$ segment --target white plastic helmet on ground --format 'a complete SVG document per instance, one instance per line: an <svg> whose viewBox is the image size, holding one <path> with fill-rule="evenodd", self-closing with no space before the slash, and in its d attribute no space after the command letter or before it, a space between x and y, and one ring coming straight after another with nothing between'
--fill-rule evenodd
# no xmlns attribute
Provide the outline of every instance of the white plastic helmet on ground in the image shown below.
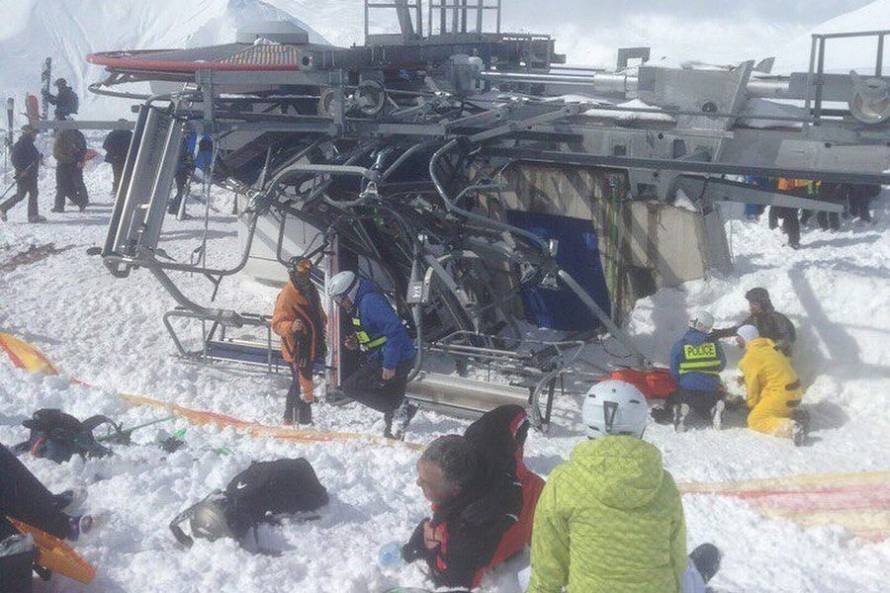
<svg viewBox="0 0 890 593"><path fill-rule="evenodd" d="M647 402L643 394L632 384L616 380L608 380L596 384L588 392L582 407L582 416L589 438L597 438L609 435L626 435L642 438L648 422L649 410Z"/></svg>
<svg viewBox="0 0 890 593"><path fill-rule="evenodd" d="M350 271L341 271L335 275L329 280L327 288L328 294L332 297L337 297L347 294L356 282L356 276L354 272Z"/></svg>
<svg viewBox="0 0 890 593"><path fill-rule="evenodd" d="M714 325L714 318L708 311L697 311L689 321L689 327L705 333L710 333Z"/></svg>

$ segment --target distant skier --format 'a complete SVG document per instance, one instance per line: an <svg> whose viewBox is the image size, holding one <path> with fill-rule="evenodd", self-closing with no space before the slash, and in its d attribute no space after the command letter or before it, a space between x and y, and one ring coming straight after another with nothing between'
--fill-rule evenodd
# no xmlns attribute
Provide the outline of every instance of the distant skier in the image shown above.
<svg viewBox="0 0 890 593"><path fill-rule="evenodd" d="M283 422L287 425L295 423L306 424L312 423L311 404L314 400L314 391L312 375L313 363L325 357L325 329L327 320L316 288L311 281L312 266L310 260L300 257L293 257L289 264L289 281L278 295L271 323L272 330L281 337L281 349L283 357L291 364L292 383L288 392Z"/></svg>
<svg viewBox="0 0 890 593"><path fill-rule="evenodd" d="M660 450L642 440L647 425L648 407L643 393L628 383L612 380L599 383L589 390L581 413L589 440L576 446L569 459L552 471L537 506L532 534L531 579L527 593L681 593L704 593L704 584L719 568L719 553L714 546L706 544L693 551L688 562L686 548L686 525L680 494L670 473L664 469Z"/></svg>
<svg viewBox="0 0 890 593"><path fill-rule="evenodd" d="M737 339L738 346L744 349L745 353L739 364L746 390L746 401L749 412L747 422L749 429L779 437L792 439L797 447L804 443L808 427L807 416L800 408L803 391L801 384L788 358L778 351L773 341L765 337L761 337L756 327L748 324L738 328Z"/></svg>
<svg viewBox="0 0 890 593"><path fill-rule="evenodd" d="M7 221L7 211L28 196L28 222L33 223L45 222L45 218L39 215L38 206L38 172L42 156L34 144L38 131L30 125L26 125L22 127L22 134L13 147L11 153L11 160L15 171L16 191L15 195L0 204L0 220Z"/></svg>
<svg viewBox="0 0 890 593"><path fill-rule="evenodd" d="M78 129L66 129L60 131L56 137L53 149L53 154L57 162L56 175L56 194L54 207L51 211L57 213L64 212L66 198L73 202L82 213L90 201L83 178L83 168L87 150L86 139Z"/></svg>
<svg viewBox="0 0 890 593"><path fill-rule="evenodd" d="M714 321L712 316L707 311L700 311L689 321L689 329L682 338L675 343L672 349L670 366L671 374L678 385L678 389L668 397L663 408L652 410L652 416L659 423L673 422L676 432L686 431L690 411L695 412L695 420L707 420L716 430L721 428L725 404L723 400L724 389L719 374L726 366L725 354L717 339L709 337Z"/></svg>
<svg viewBox="0 0 890 593"><path fill-rule="evenodd" d="M118 191L131 140L133 135L132 131L125 129L114 129L106 137L103 143L103 148L106 152L105 161L111 165L113 173L113 182L112 195L116 195ZM126 123L127 119L120 119L119 122Z"/></svg>
<svg viewBox="0 0 890 593"><path fill-rule="evenodd" d="M66 79L59 77L54 84L58 90L56 96L44 90L43 94L47 101L55 106L55 120L67 120L72 115L77 113L79 108L79 101L78 97L71 87L68 86Z"/></svg>
<svg viewBox="0 0 890 593"><path fill-rule="evenodd" d="M765 288L756 287L749 290L745 296L749 303L750 315L740 324L734 327L714 330L710 335L711 338L730 338L736 335L739 327L743 325L754 325L758 330L760 336L768 338L775 343L775 347L787 356L791 357L796 338L796 331L792 322L783 314L776 311L771 301L769 293Z"/></svg>
<svg viewBox="0 0 890 593"><path fill-rule="evenodd" d="M384 437L401 439L418 408L406 399L407 378L414 365L416 350L401 319L385 297L370 280L360 279L353 271L343 271L332 277L328 284L328 293L351 318L352 332L347 337L343 345L350 350L359 350L364 354L362 365L343 381L340 391L331 392L327 401L334 404L354 400L384 414Z"/></svg>

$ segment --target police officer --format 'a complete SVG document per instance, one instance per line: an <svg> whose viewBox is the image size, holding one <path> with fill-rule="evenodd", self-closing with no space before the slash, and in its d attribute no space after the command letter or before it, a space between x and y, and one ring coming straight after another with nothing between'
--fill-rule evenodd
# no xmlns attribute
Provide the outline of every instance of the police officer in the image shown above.
<svg viewBox="0 0 890 593"><path fill-rule="evenodd" d="M690 419L690 412L694 412L699 421L708 421L716 430L721 428L725 404L723 400L724 390L719 374L726 366L725 353L716 339L709 336L714 322L713 317L707 311L700 311L690 321L688 330L681 339L674 344L671 354L671 373L679 388L667 398L664 409L653 411L652 416L660 423L673 422L676 432L684 432Z"/></svg>
<svg viewBox="0 0 890 593"><path fill-rule="evenodd" d="M389 302L370 280L360 279L353 271L343 271L332 277L328 285L328 293L351 318L351 332L344 342L346 348L363 352L363 364L342 382L341 395L384 413L385 426L384 437L401 439L411 419L418 409L405 398L407 378L413 367L417 351L401 320ZM329 403L338 403L335 397L329 397Z"/></svg>

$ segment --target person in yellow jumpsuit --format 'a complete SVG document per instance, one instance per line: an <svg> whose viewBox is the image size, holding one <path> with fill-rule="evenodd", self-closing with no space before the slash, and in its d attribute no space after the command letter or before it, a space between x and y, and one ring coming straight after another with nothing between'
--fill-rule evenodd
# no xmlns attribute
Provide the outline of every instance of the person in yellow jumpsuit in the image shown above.
<svg viewBox="0 0 890 593"><path fill-rule="evenodd" d="M746 401L749 411L747 423L750 429L774 436L792 439L796 447L804 443L806 436L806 422L800 408L803 390L789 358L779 351L772 340L760 336L757 328L751 325L744 325L738 329L737 340L739 347L744 348L745 353L738 365L743 375L746 391Z"/></svg>

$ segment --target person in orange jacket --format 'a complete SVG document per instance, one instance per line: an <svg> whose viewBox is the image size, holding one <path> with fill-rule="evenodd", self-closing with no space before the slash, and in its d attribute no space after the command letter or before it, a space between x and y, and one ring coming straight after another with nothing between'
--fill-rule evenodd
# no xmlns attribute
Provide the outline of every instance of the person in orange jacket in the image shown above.
<svg viewBox="0 0 890 593"><path fill-rule="evenodd" d="M278 295L270 327L281 339L281 354L290 365L292 373L292 383L287 395L283 424L308 424L312 423L311 404L314 400L312 374L313 362L325 356L325 331L326 319L317 290L311 281L312 264L308 259L297 256L289 261L289 281Z"/></svg>
<svg viewBox="0 0 890 593"><path fill-rule="evenodd" d="M746 351L739 363L746 389L746 401L749 412L747 422L749 429L775 436L792 439L796 446L802 445L806 439L807 423L806 413L799 409L804 390L791 364L790 359L777 349L773 341L760 335L756 327L752 325L742 325L737 332L737 343Z"/></svg>

